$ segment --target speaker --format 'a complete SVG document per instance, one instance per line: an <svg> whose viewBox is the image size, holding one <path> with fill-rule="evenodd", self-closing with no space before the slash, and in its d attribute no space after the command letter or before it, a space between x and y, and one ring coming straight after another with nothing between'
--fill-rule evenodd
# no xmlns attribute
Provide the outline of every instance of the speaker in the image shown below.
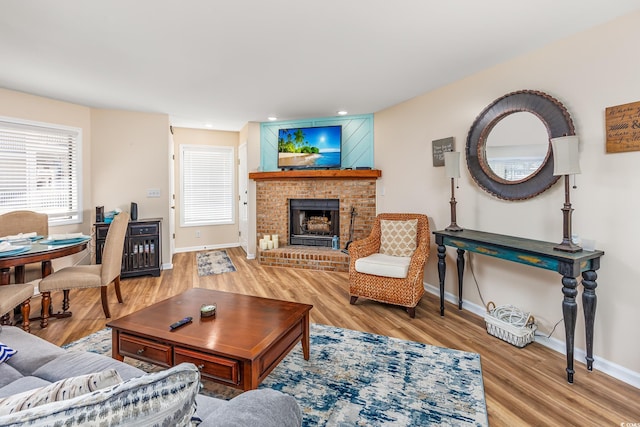
<svg viewBox="0 0 640 427"><path fill-rule="evenodd" d="M99 223L104 222L104 206L97 206L96 209L96 222Z"/></svg>
<svg viewBox="0 0 640 427"><path fill-rule="evenodd" d="M130 219L134 221L136 221L138 217L138 208L137 203L133 202L131 202L130 213Z"/></svg>

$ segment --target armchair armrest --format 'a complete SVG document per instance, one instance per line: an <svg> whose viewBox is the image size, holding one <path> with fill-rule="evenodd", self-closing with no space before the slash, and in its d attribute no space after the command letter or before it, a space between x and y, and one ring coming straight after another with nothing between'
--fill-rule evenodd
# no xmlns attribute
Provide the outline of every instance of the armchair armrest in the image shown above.
<svg viewBox="0 0 640 427"><path fill-rule="evenodd" d="M408 272L407 277L412 279L417 277L422 271L429 257L430 253L430 239L428 235L427 238L420 241L419 244L411 258Z"/></svg>
<svg viewBox="0 0 640 427"><path fill-rule="evenodd" d="M352 242L349 246L349 254L352 260L353 261L359 258L365 257L378 252L380 247L380 238L373 235L371 235L363 239Z"/></svg>

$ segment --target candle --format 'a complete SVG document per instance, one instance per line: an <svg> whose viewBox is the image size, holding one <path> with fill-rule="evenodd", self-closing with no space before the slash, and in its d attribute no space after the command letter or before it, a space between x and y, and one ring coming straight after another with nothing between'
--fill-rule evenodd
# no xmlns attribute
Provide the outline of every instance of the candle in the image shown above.
<svg viewBox="0 0 640 427"><path fill-rule="evenodd" d="M260 239L259 246L260 244L260 249L265 250L267 249L267 244L265 240L264 239Z"/></svg>
<svg viewBox="0 0 640 427"><path fill-rule="evenodd" d="M270 235L266 234L264 236L264 240L266 241L270 241L271 237Z"/></svg>
<svg viewBox="0 0 640 427"><path fill-rule="evenodd" d="M273 249L274 247L274 242L272 240L268 240L270 241L267 241L267 248L269 249Z"/></svg>

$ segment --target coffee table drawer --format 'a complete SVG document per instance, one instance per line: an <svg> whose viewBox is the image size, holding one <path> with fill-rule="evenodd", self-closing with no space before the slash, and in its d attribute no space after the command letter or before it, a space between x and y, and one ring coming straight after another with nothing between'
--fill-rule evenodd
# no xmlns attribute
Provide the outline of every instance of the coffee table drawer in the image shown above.
<svg viewBox="0 0 640 427"><path fill-rule="evenodd" d="M240 384L240 362L236 360L207 354L176 347L174 351L174 356L175 364L186 362L195 364L198 368L203 376L211 378L232 385L236 385Z"/></svg>
<svg viewBox="0 0 640 427"><path fill-rule="evenodd" d="M121 333L119 336L119 351L121 355L131 357L140 360L146 361L163 366L168 367L172 366L172 350L171 346L142 338L136 337Z"/></svg>

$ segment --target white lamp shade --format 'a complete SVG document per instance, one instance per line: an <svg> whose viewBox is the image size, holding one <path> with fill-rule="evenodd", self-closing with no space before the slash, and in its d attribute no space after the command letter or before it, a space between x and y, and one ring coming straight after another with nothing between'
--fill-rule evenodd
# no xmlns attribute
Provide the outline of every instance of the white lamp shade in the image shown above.
<svg viewBox="0 0 640 427"><path fill-rule="evenodd" d="M580 174L579 157L579 140L578 136L573 135L571 136L565 136L551 139L554 161L554 169L553 174L554 176L575 174Z"/></svg>
<svg viewBox="0 0 640 427"><path fill-rule="evenodd" d="M454 151L452 152L444 152L445 174L447 178L460 178L460 153Z"/></svg>

